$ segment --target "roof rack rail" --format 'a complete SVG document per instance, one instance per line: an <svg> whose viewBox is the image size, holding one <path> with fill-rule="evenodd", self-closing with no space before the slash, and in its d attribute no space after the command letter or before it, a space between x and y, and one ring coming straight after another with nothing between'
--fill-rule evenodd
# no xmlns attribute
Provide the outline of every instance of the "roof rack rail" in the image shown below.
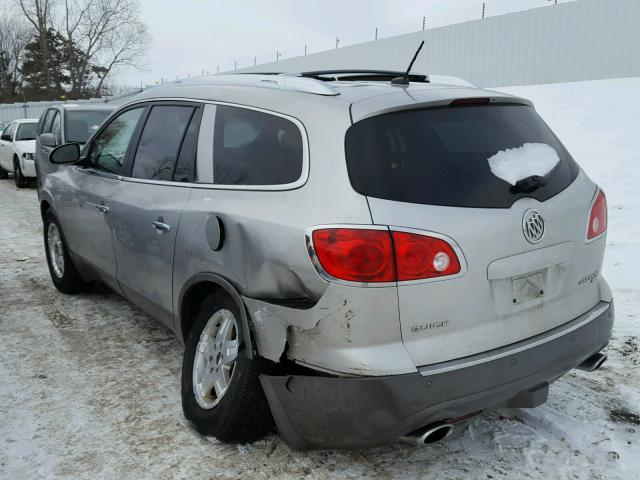
<svg viewBox="0 0 640 480"><path fill-rule="evenodd" d="M394 78L405 76L405 72L388 70L347 69L340 70L325 70L301 72L297 75L304 78L310 78L322 81L338 81L342 80L353 81L390 81ZM410 82L425 83L429 83L429 76L425 74L409 74L407 77Z"/></svg>
<svg viewBox="0 0 640 480"><path fill-rule="evenodd" d="M335 96L341 93L333 87L323 82L316 79L290 75L285 75L277 73L243 73L241 74L225 74L182 81L173 82L194 85L199 85L210 84L234 86L239 85L277 89L329 96Z"/></svg>

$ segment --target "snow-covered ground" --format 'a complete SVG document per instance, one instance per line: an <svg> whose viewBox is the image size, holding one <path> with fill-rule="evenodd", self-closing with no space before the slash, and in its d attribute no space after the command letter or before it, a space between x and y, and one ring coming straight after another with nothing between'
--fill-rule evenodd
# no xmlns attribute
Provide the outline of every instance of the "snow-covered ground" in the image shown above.
<svg viewBox="0 0 640 480"><path fill-rule="evenodd" d="M502 89L531 99L583 168L606 190L610 211L608 245L604 273L613 288L617 312L614 336L607 350L609 361L595 374L572 372L552 386L548 403L536 409L491 412L475 419L457 437L421 450L403 445L353 452L293 452L275 435L250 446L231 446L202 438L189 429L181 414L179 378L182 349L172 335L125 301L103 288L75 297L62 295L51 286L43 254L40 222L35 190L16 190L11 180L0 181L0 478L15 479L50 478L247 478L323 479L394 478L487 479L519 478L590 479L640 478L640 273L640 78Z"/></svg>

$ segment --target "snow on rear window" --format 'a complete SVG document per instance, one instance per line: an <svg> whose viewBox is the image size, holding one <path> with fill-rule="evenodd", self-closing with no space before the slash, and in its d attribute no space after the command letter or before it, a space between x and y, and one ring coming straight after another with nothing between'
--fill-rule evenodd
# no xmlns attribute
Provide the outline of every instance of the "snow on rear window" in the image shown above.
<svg viewBox="0 0 640 480"><path fill-rule="evenodd" d="M488 162L492 173L499 178L506 181L511 185L515 185L518 181L534 175L540 176L544 176L550 173L560 161L558 154L554 148L546 144L538 143L526 143L520 147L502 150L489 158Z"/></svg>

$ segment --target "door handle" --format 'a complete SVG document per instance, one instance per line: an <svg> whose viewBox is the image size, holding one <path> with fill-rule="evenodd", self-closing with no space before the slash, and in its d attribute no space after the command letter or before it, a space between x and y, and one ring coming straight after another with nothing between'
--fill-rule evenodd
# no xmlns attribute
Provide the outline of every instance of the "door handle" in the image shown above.
<svg viewBox="0 0 640 480"><path fill-rule="evenodd" d="M106 214L109 212L110 208L104 205L96 205L95 208L100 212L104 214Z"/></svg>
<svg viewBox="0 0 640 480"><path fill-rule="evenodd" d="M170 231L171 226L167 224L162 221L162 217L159 218L159 219L152 222L153 227L157 230L166 232Z"/></svg>

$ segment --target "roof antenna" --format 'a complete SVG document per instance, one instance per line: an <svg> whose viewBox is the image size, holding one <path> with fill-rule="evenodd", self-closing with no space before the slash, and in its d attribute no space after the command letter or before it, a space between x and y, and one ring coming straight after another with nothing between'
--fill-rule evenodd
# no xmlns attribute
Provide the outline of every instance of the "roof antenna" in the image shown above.
<svg viewBox="0 0 640 480"><path fill-rule="evenodd" d="M410 64L403 77L396 77L391 80L391 84L396 85L409 85L408 77L415 61L423 46L425 42L424 43L424 39L420 44Z"/></svg>

